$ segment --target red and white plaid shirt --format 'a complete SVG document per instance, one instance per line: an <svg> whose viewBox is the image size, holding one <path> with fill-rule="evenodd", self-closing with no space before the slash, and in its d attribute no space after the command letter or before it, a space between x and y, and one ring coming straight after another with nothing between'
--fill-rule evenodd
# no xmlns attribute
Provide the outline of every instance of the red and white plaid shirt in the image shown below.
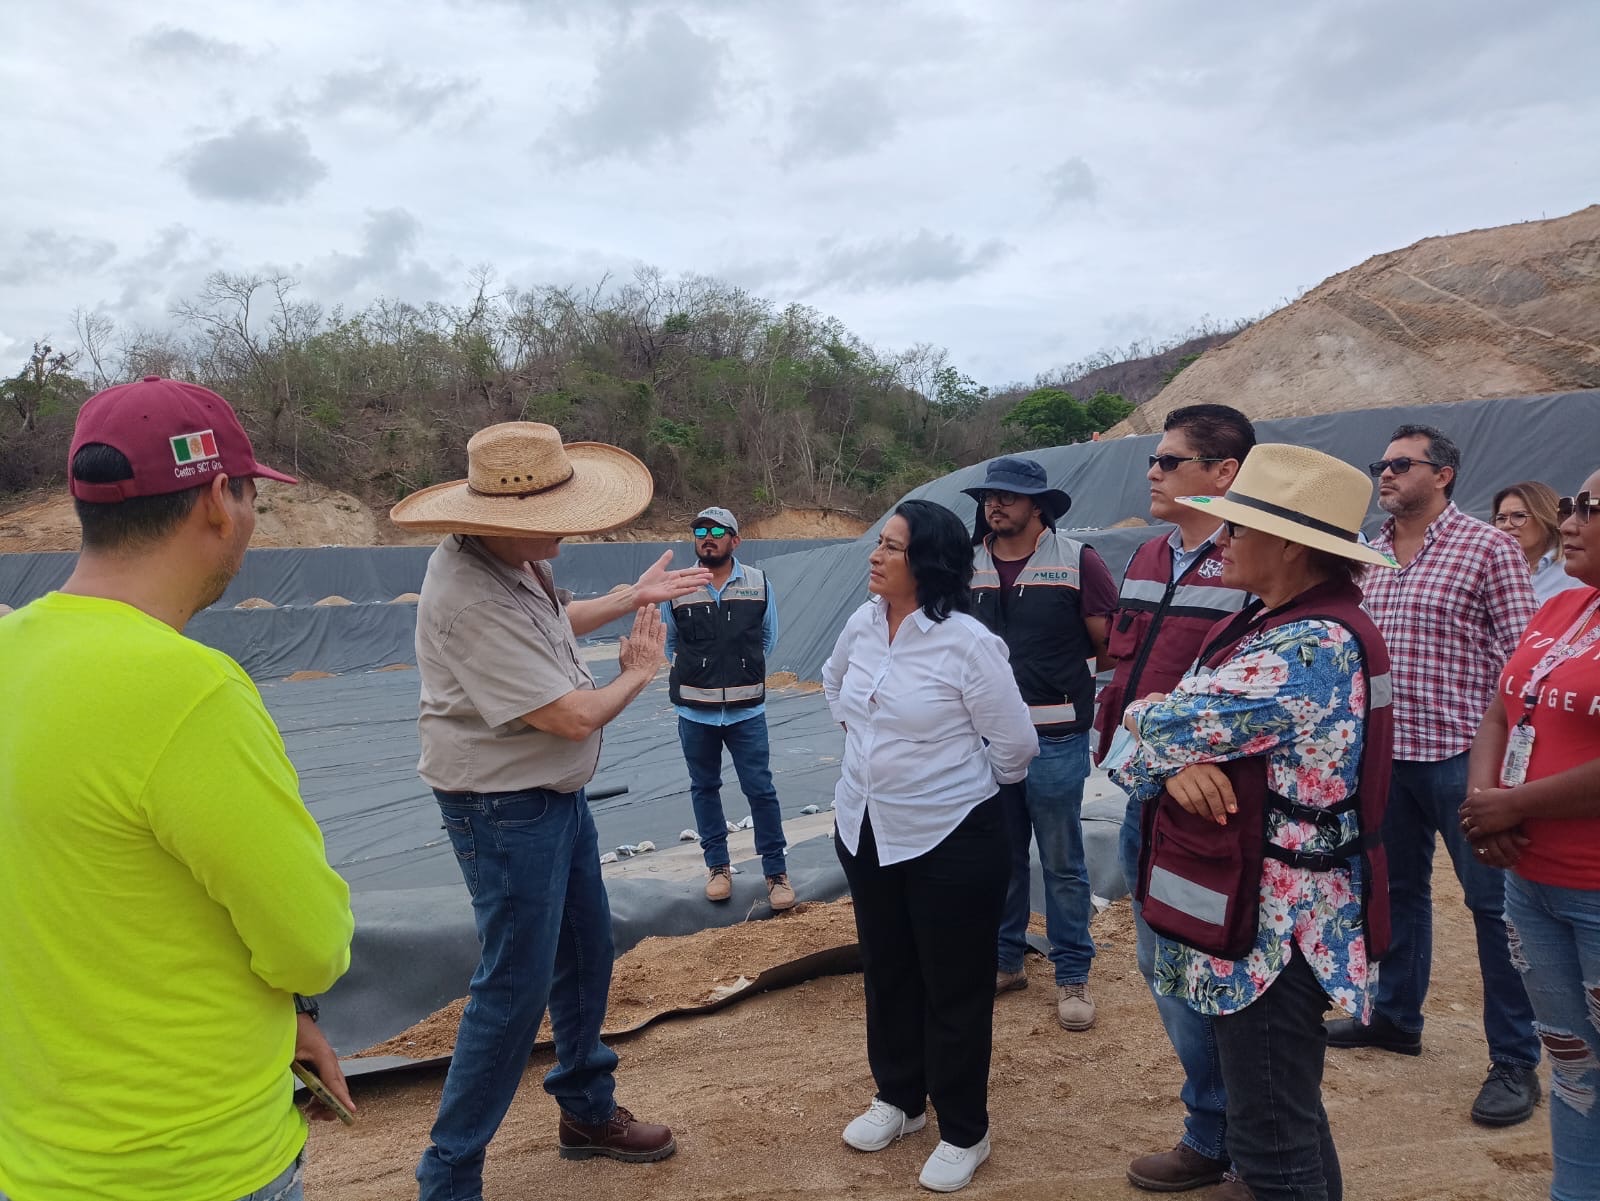
<svg viewBox="0 0 1600 1201"><path fill-rule="evenodd" d="M1463 513L1452 502L1427 528L1421 550L1410 564L1400 570L1370 567L1363 580L1364 602L1384 636L1391 657L1394 698L1394 758L1435 763L1468 750L1494 693L1500 672L1537 608L1527 561L1515 538ZM1373 548L1393 555L1394 520L1390 518L1371 541Z"/></svg>

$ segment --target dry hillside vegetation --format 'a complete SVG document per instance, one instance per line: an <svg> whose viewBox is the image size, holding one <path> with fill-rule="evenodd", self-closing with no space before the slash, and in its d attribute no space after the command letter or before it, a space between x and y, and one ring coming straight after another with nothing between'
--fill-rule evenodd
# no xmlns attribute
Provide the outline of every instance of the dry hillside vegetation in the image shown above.
<svg viewBox="0 0 1600 1201"><path fill-rule="evenodd" d="M1423 240L1405 249L1380 255L1339 274L1202 357L1107 436L1158 431L1168 411L1197 402L1228 402L1257 418L1600 388L1600 208L1598 204L1565 217Z"/></svg>

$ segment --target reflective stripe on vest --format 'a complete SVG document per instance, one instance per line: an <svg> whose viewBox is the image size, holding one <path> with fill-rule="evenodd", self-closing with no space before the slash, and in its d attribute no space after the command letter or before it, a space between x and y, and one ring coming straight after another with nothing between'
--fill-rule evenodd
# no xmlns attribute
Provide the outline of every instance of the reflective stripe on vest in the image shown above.
<svg viewBox="0 0 1600 1201"><path fill-rule="evenodd" d="M1179 584L1174 590L1170 608L1214 610L1224 614L1235 612L1243 608L1245 592L1235 589L1188 584ZM1125 579L1120 592L1119 600L1141 602L1153 606L1160 604L1166 594L1167 584L1158 580L1146 579Z"/></svg>
<svg viewBox="0 0 1600 1201"><path fill-rule="evenodd" d="M1221 927L1226 918L1229 894L1218 891L1177 875L1163 867L1151 866L1147 896L1171 908L1214 926Z"/></svg>
<svg viewBox="0 0 1600 1201"><path fill-rule="evenodd" d="M1370 709L1388 708L1393 704L1393 686L1391 673L1386 672L1375 676L1368 680L1369 704Z"/></svg>
<svg viewBox="0 0 1600 1201"><path fill-rule="evenodd" d="M1029 705L1029 711L1032 722L1035 726L1051 725L1074 722L1076 718L1075 706L1070 703L1046 705Z"/></svg>
<svg viewBox="0 0 1600 1201"><path fill-rule="evenodd" d="M754 684L721 688L703 688L686 685L679 685L679 692L684 699L712 704L723 704L758 699L764 695L764 684Z"/></svg>

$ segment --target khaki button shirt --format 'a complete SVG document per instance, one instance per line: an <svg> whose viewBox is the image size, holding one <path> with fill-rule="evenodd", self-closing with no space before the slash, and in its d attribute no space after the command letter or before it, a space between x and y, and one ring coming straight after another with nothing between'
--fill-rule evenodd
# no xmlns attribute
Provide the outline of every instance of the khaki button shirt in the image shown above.
<svg viewBox="0 0 1600 1201"><path fill-rule="evenodd" d="M451 534L442 541L429 560L418 608L416 651L421 683L419 733L422 750L418 773L430 787L453 792L507 792L536 788L573 793L591 781L600 753L600 732L576 742L530 727L521 718L576 689L596 687L582 658L565 609L572 593L556 589L548 563L533 563L534 576L504 564L474 539Z"/></svg>

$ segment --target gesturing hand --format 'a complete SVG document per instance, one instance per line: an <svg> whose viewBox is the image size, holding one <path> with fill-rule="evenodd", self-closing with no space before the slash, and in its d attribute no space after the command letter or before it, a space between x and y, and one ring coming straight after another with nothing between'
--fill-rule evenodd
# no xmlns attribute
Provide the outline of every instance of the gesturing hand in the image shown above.
<svg viewBox="0 0 1600 1201"><path fill-rule="evenodd" d="M1215 821L1218 825L1226 825L1228 816L1237 813L1236 797L1226 774L1214 764L1191 764L1165 780L1166 789L1176 802L1189 813Z"/></svg>
<svg viewBox="0 0 1600 1201"><path fill-rule="evenodd" d="M624 672L644 672L653 677L666 663L666 629L660 611L652 604L637 609L631 633L621 638L618 657L619 668Z"/></svg>
<svg viewBox="0 0 1600 1201"><path fill-rule="evenodd" d="M667 567L672 557L672 551L667 551L639 577L634 586L637 603L646 606L668 601L687 594L711 582L711 572L703 566L669 571Z"/></svg>

